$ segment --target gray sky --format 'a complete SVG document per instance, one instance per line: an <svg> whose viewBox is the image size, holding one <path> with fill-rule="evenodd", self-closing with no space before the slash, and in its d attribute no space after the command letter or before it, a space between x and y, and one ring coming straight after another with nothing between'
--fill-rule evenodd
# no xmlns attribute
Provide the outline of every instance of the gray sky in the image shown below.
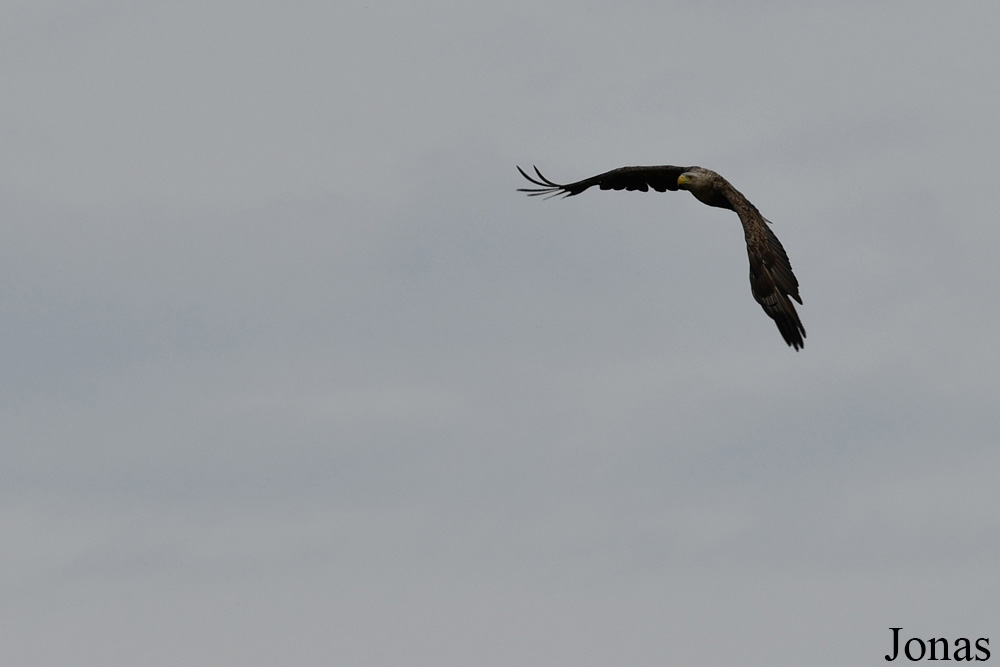
<svg viewBox="0 0 1000 667"><path fill-rule="evenodd" d="M508 1L501 3L426 2L3 0L0 30L0 319L0 663L15 665L856 665L885 664L893 626L912 637L989 637L1000 652L1000 396L998 232L1000 9L994 2L789 3ZM515 163L567 182L626 164L698 164L722 172L773 221L802 285L806 348L794 353L750 296L743 238L735 215L703 206L689 195L597 192L552 202L523 197Z"/></svg>

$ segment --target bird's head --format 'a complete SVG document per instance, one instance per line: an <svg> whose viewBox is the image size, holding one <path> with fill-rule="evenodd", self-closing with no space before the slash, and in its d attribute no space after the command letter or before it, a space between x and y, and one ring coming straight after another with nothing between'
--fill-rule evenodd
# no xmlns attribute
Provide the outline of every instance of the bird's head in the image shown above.
<svg viewBox="0 0 1000 667"><path fill-rule="evenodd" d="M729 209L734 209L729 199L722 191L722 184L726 183L716 172L699 167L691 167L679 175L677 181L678 189L690 191L697 199L706 205Z"/></svg>
<svg viewBox="0 0 1000 667"><path fill-rule="evenodd" d="M678 188L684 190L696 191L705 188L709 186L713 174L711 171L698 167L694 167L684 172L678 177L677 182Z"/></svg>

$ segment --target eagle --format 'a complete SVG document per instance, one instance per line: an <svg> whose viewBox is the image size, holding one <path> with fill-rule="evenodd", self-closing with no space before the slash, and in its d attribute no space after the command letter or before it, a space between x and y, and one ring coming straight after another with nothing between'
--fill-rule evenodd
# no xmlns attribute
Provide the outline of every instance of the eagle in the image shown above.
<svg viewBox="0 0 1000 667"><path fill-rule="evenodd" d="M735 211L742 223L749 259L749 275L752 294L764 311L775 323L786 343L797 351L804 347L805 330L791 299L800 304L799 286L784 248L769 227L770 223L746 197L717 172L697 166L685 167L664 165L660 166L633 166L617 168L573 183L561 184L550 181L534 166L536 178L517 167L522 176L537 187L517 189L531 196L574 196L594 186L604 190L647 191L651 188L658 192L688 190L703 204Z"/></svg>

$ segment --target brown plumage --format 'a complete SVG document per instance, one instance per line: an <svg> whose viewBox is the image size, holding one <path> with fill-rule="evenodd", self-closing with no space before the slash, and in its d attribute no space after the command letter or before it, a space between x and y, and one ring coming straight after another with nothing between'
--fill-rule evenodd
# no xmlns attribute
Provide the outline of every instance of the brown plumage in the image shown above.
<svg viewBox="0 0 1000 667"><path fill-rule="evenodd" d="M518 167L519 172L538 188L519 188L531 196L574 196L595 185L605 190L647 191L651 188L658 192L688 190L702 203L735 211L743 226L750 267L750 282L753 295L768 316L773 319L787 344L798 350L803 348L806 332L790 299L802 304L796 279L784 248L769 227L769 223L752 203L725 179L714 171L695 166L689 167L667 166L637 166L619 168L577 182L563 185L548 180L535 168L536 179Z"/></svg>

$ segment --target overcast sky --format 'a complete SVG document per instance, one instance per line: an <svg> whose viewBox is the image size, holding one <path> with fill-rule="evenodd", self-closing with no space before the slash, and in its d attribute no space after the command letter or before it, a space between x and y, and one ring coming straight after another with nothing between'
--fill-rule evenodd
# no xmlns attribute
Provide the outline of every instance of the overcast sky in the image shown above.
<svg viewBox="0 0 1000 667"><path fill-rule="evenodd" d="M997 200L1000 189L1000 5L994 2L493 2L0 0L0 662L6 665L315 665L488 666L492 665L884 665L894 626L910 637L987 638L1000 656L1000 281ZM801 284L805 350L790 349L750 295L744 242L736 215L680 194L592 192L561 201L524 197L518 163L566 183L626 164L700 165L721 172L772 220Z"/></svg>

